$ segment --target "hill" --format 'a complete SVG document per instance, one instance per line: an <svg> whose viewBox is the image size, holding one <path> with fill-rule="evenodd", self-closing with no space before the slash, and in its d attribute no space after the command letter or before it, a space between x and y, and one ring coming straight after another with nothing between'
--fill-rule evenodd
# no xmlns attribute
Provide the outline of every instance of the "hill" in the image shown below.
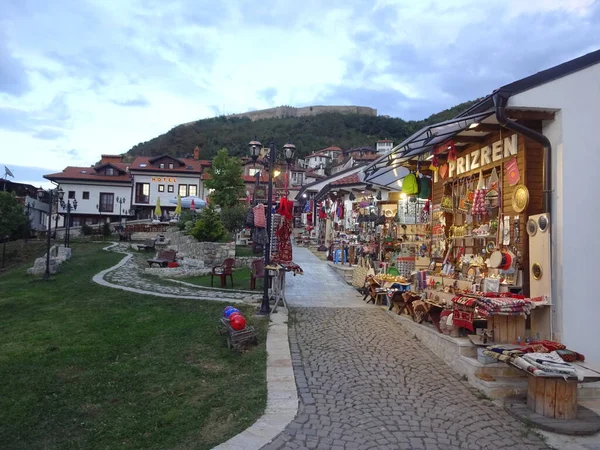
<svg viewBox="0 0 600 450"><path fill-rule="evenodd" d="M365 146L374 146L378 139L391 139L397 144L426 124L449 119L471 106L475 102L466 102L419 121L406 121L402 119L383 116L326 112L313 116L274 118L253 121L246 117L230 117L222 116L193 122L175 127L166 133L148 141L135 146L128 151L127 157L131 159L136 156L146 156L169 154L179 157L190 155L194 147L199 146L201 159L212 159L218 149L225 147L229 149L230 153L237 156L247 156L247 143L255 137L265 145L272 140L280 146L289 141L295 144L300 157L331 145L337 145L344 149Z"/></svg>

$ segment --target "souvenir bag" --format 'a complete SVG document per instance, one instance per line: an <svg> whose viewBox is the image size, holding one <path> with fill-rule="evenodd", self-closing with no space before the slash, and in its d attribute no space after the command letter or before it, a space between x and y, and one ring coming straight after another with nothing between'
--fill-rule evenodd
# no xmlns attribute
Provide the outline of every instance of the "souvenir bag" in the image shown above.
<svg viewBox="0 0 600 450"><path fill-rule="evenodd" d="M264 204L258 204L257 206L253 208L254 222L254 226L258 228L265 228L266 226L266 221L265 208Z"/></svg>
<svg viewBox="0 0 600 450"><path fill-rule="evenodd" d="M485 185L483 181L483 175L480 170L479 177L476 192L475 190L472 209L471 211L473 215L483 216L487 214L487 208L486 210L485 200L486 192Z"/></svg>
<svg viewBox="0 0 600 450"><path fill-rule="evenodd" d="M429 199L431 195L431 182L429 178L427 177L423 176L419 178L418 179L418 187L419 191L418 196L419 199Z"/></svg>
<svg viewBox="0 0 600 450"><path fill-rule="evenodd" d="M409 195L416 195L419 191L419 187L416 175L411 172L402 180L402 193Z"/></svg>
<svg viewBox="0 0 600 450"><path fill-rule="evenodd" d="M466 185L465 206L469 212L472 207L474 199L473 179L473 177L469 177L466 181Z"/></svg>
<svg viewBox="0 0 600 450"><path fill-rule="evenodd" d="M467 183L465 179L459 181L459 189L458 187L459 195L459 201L458 210L463 213L468 213L469 211L469 207L467 204Z"/></svg>
<svg viewBox="0 0 600 450"><path fill-rule="evenodd" d="M245 221L245 226L249 228L253 228L255 226L254 223L254 211L251 207L248 211Z"/></svg>
<svg viewBox="0 0 600 450"><path fill-rule="evenodd" d="M450 183L446 182L444 185L444 191L441 202L441 207L440 207L442 211L452 213L454 210L452 191L452 187Z"/></svg>

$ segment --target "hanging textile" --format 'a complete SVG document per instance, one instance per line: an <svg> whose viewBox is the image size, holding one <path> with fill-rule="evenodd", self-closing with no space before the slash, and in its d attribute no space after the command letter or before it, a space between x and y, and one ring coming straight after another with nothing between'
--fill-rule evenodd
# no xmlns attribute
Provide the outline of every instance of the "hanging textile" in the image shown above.
<svg viewBox="0 0 600 450"><path fill-rule="evenodd" d="M254 223L255 227L260 228L266 228L266 224L265 205L261 203L259 204L253 208L254 212Z"/></svg>

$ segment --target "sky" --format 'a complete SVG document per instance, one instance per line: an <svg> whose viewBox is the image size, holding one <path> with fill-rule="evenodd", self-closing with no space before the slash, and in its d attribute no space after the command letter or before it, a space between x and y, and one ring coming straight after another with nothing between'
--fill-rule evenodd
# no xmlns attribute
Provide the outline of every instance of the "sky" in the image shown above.
<svg viewBox="0 0 600 450"><path fill-rule="evenodd" d="M300 0L168 0L2 0L0 19L0 173L8 165L18 181L39 184L43 174L59 171L68 165L92 166L103 154L119 154L178 125L208 117L284 105L357 105L375 107L379 113L407 119L421 119L461 102L481 97L505 84L600 48L600 0Z"/></svg>

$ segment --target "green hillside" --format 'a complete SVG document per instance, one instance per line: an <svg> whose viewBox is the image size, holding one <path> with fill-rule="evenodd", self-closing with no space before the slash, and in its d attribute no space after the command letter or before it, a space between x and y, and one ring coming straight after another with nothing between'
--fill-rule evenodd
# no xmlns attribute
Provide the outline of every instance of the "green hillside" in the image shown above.
<svg viewBox="0 0 600 450"><path fill-rule="evenodd" d="M425 124L449 119L471 106L475 102L467 102L433 115L421 121L408 121L398 118L352 114L325 113L309 117L297 117L266 119L253 122L246 118L228 118L224 116L200 120L190 124L177 126L166 133L148 141L134 146L128 153L128 157L167 154L181 157L191 154L194 147L199 145L202 159L211 159L221 147L227 147L232 154L239 156L247 155L247 143L256 136L264 145L273 140L279 147L289 141L296 145L299 157L334 144L344 149L365 146L373 147L378 139L392 139L396 144L400 142Z"/></svg>

